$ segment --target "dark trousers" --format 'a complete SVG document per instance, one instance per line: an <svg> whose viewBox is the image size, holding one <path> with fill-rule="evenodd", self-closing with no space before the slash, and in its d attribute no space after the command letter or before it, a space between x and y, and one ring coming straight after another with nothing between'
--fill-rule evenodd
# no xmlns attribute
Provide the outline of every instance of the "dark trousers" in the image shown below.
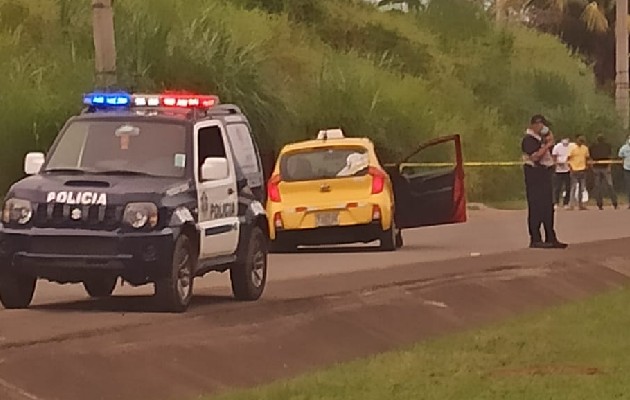
<svg viewBox="0 0 630 400"><path fill-rule="evenodd" d="M594 194L597 204L599 208L603 207L603 198L606 194L609 196L614 207L617 207L618 202L616 193L613 186L611 171L608 167L597 167L597 166L592 169L594 176Z"/></svg>
<svg viewBox="0 0 630 400"><path fill-rule="evenodd" d="M554 171L550 168L525 166L524 171L528 209L528 225L530 238L531 242L542 242L540 229L542 225L545 230L545 242L553 242L557 240L554 226L553 182L552 182Z"/></svg>
<svg viewBox="0 0 630 400"><path fill-rule="evenodd" d="M626 192L628 195L628 200L630 204L630 170L628 170L624 169L624 179L626 188Z"/></svg>
<svg viewBox="0 0 630 400"><path fill-rule="evenodd" d="M563 189L565 193L563 199L563 205L566 206L569 204L571 188L570 172L556 172L554 176L554 204L559 204L561 196Z"/></svg>

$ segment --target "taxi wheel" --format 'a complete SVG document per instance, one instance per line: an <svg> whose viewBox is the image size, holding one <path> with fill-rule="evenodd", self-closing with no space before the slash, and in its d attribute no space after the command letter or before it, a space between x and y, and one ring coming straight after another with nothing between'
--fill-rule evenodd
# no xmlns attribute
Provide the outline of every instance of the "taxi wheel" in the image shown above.
<svg viewBox="0 0 630 400"><path fill-rule="evenodd" d="M170 273L165 277L155 282L155 294L160 310L168 312L180 313L186 311L190 304L193 292L194 272L194 261L195 253L193 250L190 239L186 236L182 234L177 240L174 248L172 266Z"/></svg>
<svg viewBox="0 0 630 400"><path fill-rule="evenodd" d="M404 242L402 234L402 230L398 229L395 240L396 242L396 247L399 248L403 247L404 246Z"/></svg>
<svg viewBox="0 0 630 400"><path fill-rule="evenodd" d="M13 273L9 273L0 275L0 301L5 309L21 309L28 308L32 301L36 286L37 278L25 275Z"/></svg>
<svg viewBox="0 0 630 400"><path fill-rule="evenodd" d="M233 293L235 298L242 301L254 301L260 298L266 285L267 277L267 257L268 253L267 246L268 241L260 228L253 228L246 254L243 259L234 264L230 270L230 275Z"/></svg>
<svg viewBox="0 0 630 400"><path fill-rule="evenodd" d="M397 247L397 242L398 230L394 222L392 222L392 226L387 230L382 232L380 240L380 244L379 249L382 251L395 251Z"/></svg>
<svg viewBox="0 0 630 400"><path fill-rule="evenodd" d="M84 281L83 284L84 287L89 296L93 298L103 298L111 296L116 286L117 281L119 277L101 277L103 278L92 279Z"/></svg>

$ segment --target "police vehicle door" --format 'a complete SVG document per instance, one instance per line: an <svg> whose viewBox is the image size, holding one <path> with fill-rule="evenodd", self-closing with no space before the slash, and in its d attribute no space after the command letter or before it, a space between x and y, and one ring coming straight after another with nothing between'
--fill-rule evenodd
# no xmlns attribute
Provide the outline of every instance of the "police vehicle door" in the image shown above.
<svg viewBox="0 0 630 400"><path fill-rule="evenodd" d="M238 208L233 155L227 149L225 131L221 123L217 121L205 121L196 125L194 138L195 148L195 174L197 186L198 206L198 226L200 234L200 258L204 259L213 257L233 254L237 248L239 233L239 228L237 212ZM201 167L207 157L217 157L226 159L230 167L227 179L208 181L201 181Z"/></svg>

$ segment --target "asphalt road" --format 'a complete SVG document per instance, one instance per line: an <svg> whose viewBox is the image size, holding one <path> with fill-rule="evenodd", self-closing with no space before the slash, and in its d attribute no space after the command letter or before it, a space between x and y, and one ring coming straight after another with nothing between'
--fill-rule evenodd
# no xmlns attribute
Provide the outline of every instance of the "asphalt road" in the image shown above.
<svg viewBox="0 0 630 400"><path fill-rule="evenodd" d="M359 271L387 269L395 266L509 252L525 248L528 243L525 222L525 213L520 211L481 210L469 212L469 221L465 224L417 229L404 232L405 247L394 253L380 253L371 245L303 249L297 254L270 255L269 264L269 284L276 282L320 276L331 276ZM7 311L0 308L0 346L15 339L36 341L51 337L87 330L102 329L120 329L121 325L147 323L157 318L168 318L173 316L142 313L149 305L153 287L117 287L115 296L130 296L128 300L120 299L118 308L105 316L101 313L87 314L68 313L63 311L71 304L76 303L89 310L89 302L81 285L60 285L39 281L32 309L24 311ZM557 229L559 237L566 242L574 244L625 237L630 237L630 210L619 210L561 211L557 212ZM195 281L195 294L201 299L229 295L229 274L210 274ZM326 288L319 288L320 294L326 294Z"/></svg>
<svg viewBox="0 0 630 400"><path fill-rule="evenodd" d="M146 312L150 309L152 289L148 288L117 288L114 299L103 301L88 300L80 285L58 285L40 282L33 307L29 310L11 311L0 309L0 399L29 399L120 398L105 389L111 384L95 376L79 378L75 375L92 370L108 375L127 389L127 398L134 397L132 375L116 376L117 362L127 374L149 362L158 364L181 357L194 357L196 349L181 342L189 326L204 324L202 328L221 336L217 330L234 323L241 326L239 333L246 342L258 325L265 323L265 318L294 313L286 324L294 327L300 317L307 318L308 311L321 307L322 296L362 290L394 279L401 280L408 274L423 279L484 270L489 264L500 269L507 265L542 265L552 252L554 260L562 260L563 250L525 250L528 243L524 212L484 210L470 212L468 224L428 228L404 232L405 247L394 253L381 253L367 246L302 250L297 254L270 256L269 287L260 303L240 304L230 300L228 275L209 275L195 282L196 299L190 312L184 316ZM621 210L558 212L557 229L560 239L578 246L582 243L630 237L630 210ZM81 385L69 391L68 386L78 379L90 379L93 384L102 387L102 396L95 396L89 387ZM72 376L65 376L59 371L51 371L59 361L59 366L72 364ZM603 249L619 249L627 246L626 242L607 244ZM141 349L144 357L158 357L150 360L130 356ZM170 348L180 353L164 353L162 359L155 355ZM64 394L43 396L51 384L51 392ZM582 247L581 259L592 255ZM108 349L107 357L99 351L100 347ZM340 323L331 323L329 329L335 330ZM147 377L139 370L135 379ZM38 387L38 376L47 381ZM230 371L236 376L243 371ZM199 359L200 366L207 361Z"/></svg>

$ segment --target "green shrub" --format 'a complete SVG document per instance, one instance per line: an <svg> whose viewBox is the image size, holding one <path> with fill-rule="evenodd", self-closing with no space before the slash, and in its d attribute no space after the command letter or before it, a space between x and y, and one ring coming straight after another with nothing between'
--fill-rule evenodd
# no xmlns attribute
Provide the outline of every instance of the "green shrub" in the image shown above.
<svg viewBox="0 0 630 400"><path fill-rule="evenodd" d="M119 84L124 88L137 91L184 89L218 93L224 102L234 102L245 109L266 152L292 141L313 137L320 128L342 126L349 135L372 137L384 162L398 162L422 141L446 134L461 133L466 161L500 161L519 160L519 142L529 117L538 111L548 115L558 136L605 133L616 145L623 135L610 98L597 90L590 68L553 37L516 26L498 30L483 11L468 0L438 0L421 13L380 12L363 1L343 0L150 0L128 0L115 3ZM70 0L0 0L0 133L0 193L21 175L22 158L28 150L46 149L68 116L80 111L80 95L93 86L93 51L89 2ZM473 168L467 169L467 187L470 200L500 200L522 196L521 168ZM447 155L438 151L429 156L436 161Z"/></svg>

